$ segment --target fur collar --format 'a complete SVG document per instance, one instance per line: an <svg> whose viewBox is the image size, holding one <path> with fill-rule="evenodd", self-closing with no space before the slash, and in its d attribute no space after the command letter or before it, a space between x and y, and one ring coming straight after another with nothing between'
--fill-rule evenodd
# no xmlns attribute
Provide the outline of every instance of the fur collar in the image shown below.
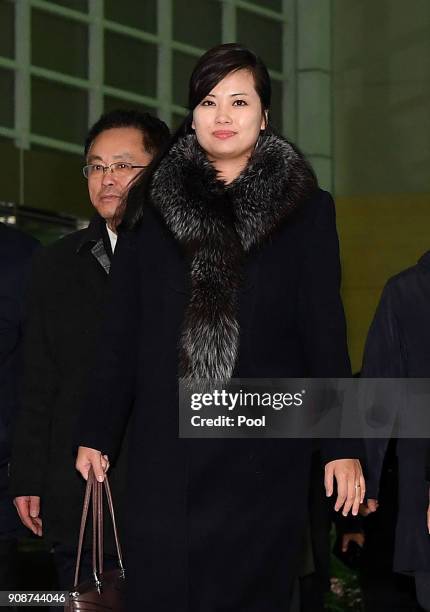
<svg viewBox="0 0 430 612"><path fill-rule="evenodd" d="M191 294L185 317L181 342L180 371L185 378L227 380L232 376L239 348L239 327L237 317L237 304L244 258L251 249L261 244L281 226L292 212L316 190L317 184L314 173L302 155L287 141L273 134L261 136L247 167L239 176L227 186L222 182L193 135L182 138L173 146L156 171L152 180L151 191L152 202L161 214L168 227L190 258Z"/></svg>

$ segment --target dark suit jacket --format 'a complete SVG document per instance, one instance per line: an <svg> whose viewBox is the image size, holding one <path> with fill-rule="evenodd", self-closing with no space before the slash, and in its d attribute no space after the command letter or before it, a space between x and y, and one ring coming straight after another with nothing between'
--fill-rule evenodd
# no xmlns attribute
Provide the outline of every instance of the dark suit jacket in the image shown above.
<svg viewBox="0 0 430 612"><path fill-rule="evenodd" d="M21 394L21 407L15 433L11 467L11 490L14 497L20 495L36 495L41 497L44 536L50 541L76 547L83 499L84 481L74 468L73 437L78 413L93 357L94 346L103 310L103 303L110 265L109 244L104 221L96 215L88 228L69 235L41 251L34 264L30 284L27 322L24 337L24 370ZM118 487L114 468L111 473L114 499L118 503ZM111 529L107 529L108 549L112 550Z"/></svg>
<svg viewBox="0 0 430 612"><path fill-rule="evenodd" d="M19 369L19 351L21 343L22 327L24 314L23 307L25 288L32 255L38 244L37 240L21 232L14 228L0 223L0 497L4 498L8 480L8 464L10 456L11 434L12 423L16 412L17 400L17 388ZM7 530L9 525L15 522L15 511L12 516L6 520L4 512L0 512L0 532Z"/></svg>

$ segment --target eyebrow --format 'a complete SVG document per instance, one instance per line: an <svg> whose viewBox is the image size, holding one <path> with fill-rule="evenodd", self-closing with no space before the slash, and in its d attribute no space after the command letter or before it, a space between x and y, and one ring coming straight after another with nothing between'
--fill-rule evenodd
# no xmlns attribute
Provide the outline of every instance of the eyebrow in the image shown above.
<svg viewBox="0 0 430 612"><path fill-rule="evenodd" d="M130 153L126 151L122 153L115 155L112 156L113 159L118 159L118 160L122 159L126 159L133 160L134 156ZM88 157L88 161L90 162L95 161L103 161L103 158L97 155L89 155Z"/></svg>
<svg viewBox="0 0 430 612"><path fill-rule="evenodd" d="M245 92L240 92L242 93L236 93L230 94L231 97L236 96L248 96L249 94ZM208 94L207 98L208 97L216 97L216 95L214 94Z"/></svg>

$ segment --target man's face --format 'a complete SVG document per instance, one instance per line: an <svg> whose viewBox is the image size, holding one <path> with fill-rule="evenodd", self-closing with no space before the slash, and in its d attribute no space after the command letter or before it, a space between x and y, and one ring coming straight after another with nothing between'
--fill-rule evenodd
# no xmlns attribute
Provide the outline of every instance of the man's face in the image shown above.
<svg viewBox="0 0 430 612"><path fill-rule="evenodd" d="M122 162L133 165L148 166L153 157L144 148L142 132L138 129L133 127L109 128L101 133L93 140L87 155L87 163L99 166L109 166L114 163ZM108 170L104 172L91 172L88 177L88 185L90 200L98 212L109 224L113 217L118 206L125 195L131 182L142 169L136 168L116 171Z"/></svg>

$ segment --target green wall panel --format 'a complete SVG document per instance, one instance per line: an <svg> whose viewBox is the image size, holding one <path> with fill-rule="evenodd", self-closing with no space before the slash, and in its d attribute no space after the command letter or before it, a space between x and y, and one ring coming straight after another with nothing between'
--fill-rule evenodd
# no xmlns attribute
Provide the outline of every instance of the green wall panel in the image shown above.
<svg viewBox="0 0 430 612"><path fill-rule="evenodd" d="M414 264L421 254L430 248L430 3L426 0L360 0L333 0L333 90L335 161L334 165L338 218L343 264L343 284L353 368L359 370L365 340L382 288L389 277Z"/></svg>
<svg viewBox="0 0 430 612"><path fill-rule="evenodd" d="M87 130L88 96L87 91L36 77L32 77L31 129L33 133L81 145L85 138Z"/></svg>
<svg viewBox="0 0 430 612"><path fill-rule="evenodd" d="M105 81L107 85L147 96L156 96L157 47L153 44L148 43L112 32L105 32Z"/></svg>
<svg viewBox="0 0 430 612"><path fill-rule="evenodd" d="M25 202L27 206L33 206L37 208L56 211L60 213L66 213L86 218L90 215L92 211L87 192L87 184L82 174L83 159L78 155L64 153L38 147L26 152L24 156L25 164L24 184Z"/></svg>
<svg viewBox="0 0 430 612"><path fill-rule="evenodd" d="M104 10L106 19L131 27L155 34L157 30L157 4L156 0L129 0L125 1L113 0L104 0Z"/></svg>
<svg viewBox="0 0 430 612"><path fill-rule="evenodd" d="M205 3L200 0L177 0L173 5L173 38L178 41L192 45L203 49L207 49L221 43L222 39L222 3L217 0L207 0Z"/></svg>
<svg viewBox="0 0 430 612"><path fill-rule="evenodd" d="M11 58L13 58L15 54L14 49L15 42L14 29L14 3L10 0L0 0L0 56Z"/></svg>
<svg viewBox="0 0 430 612"><path fill-rule="evenodd" d="M0 189L0 200L17 203L19 200L19 187L20 173L19 169L20 165L19 158L19 151L15 146L12 140L0 138L0 152L1 166Z"/></svg>
<svg viewBox="0 0 430 612"><path fill-rule="evenodd" d="M31 22L32 64L41 67L86 79L88 75L88 25L69 20L33 8Z"/></svg>
<svg viewBox="0 0 430 612"><path fill-rule="evenodd" d="M14 79L14 72L8 69L0 68L0 125L10 128L13 128L14 124L14 106L13 101Z"/></svg>

